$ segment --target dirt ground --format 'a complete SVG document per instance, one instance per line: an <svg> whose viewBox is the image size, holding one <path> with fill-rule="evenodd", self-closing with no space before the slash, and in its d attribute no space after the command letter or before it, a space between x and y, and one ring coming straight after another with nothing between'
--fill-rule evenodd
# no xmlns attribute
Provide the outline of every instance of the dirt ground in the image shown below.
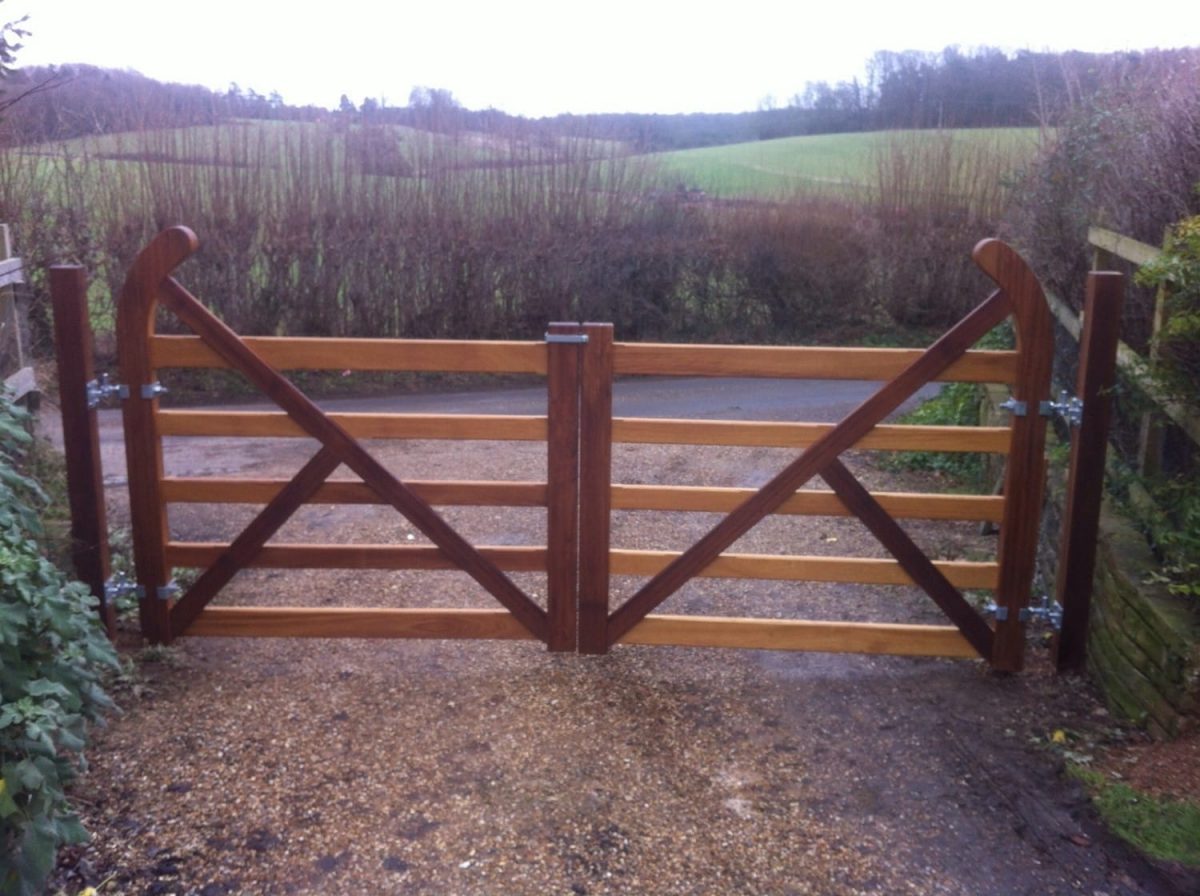
<svg viewBox="0 0 1200 896"><path fill-rule="evenodd" d="M1053 731L1067 731L1072 745L1125 742L1085 680L1052 675L1042 636L1034 634L1026 673L993 675L980 662L704 649L619 647L605 657L553 656L534 643L183 639L170 649L148 651L118 696L124 712L96 737L88 774L74 792L94 842L64 854L55 885L72 894L89 884L106 893L153 894L927 894L1163 894L1197 892L1195 876L1142 861L1102 829L1077 785L1062 777L1063 749L1050 744ZM940 623L936 607L912 589L830 584L696 580L662 606L664 612ZM242 572L218 599L228 605L493 606L462 573ZM756 485L768 479L789 457L772 449L617 448L615 481ZM545 476L541 445L416 442L370 446L401 477L536 479ZM232 449L220 440L180 440L167 454L170 472L290 475L314 450L305 440L272 440ZM770 553L883 555L856 523L838 518L795 519L764 522L734 549ZM308 507L278 535L278 541L422 542L388 507ZM613 546L684 548L716 521L710 514L625 514L616 516ZM445 515L477 544L531 544L545 539L539 511L454 507ZM941 557L979 559L995 554L994 540L967 524L905 523L915 540ZM178 538L214 540L235 535L252 508L172 507L171 530ZM942 490L943 482L882 472L863 456L851 464L872 488ZM112 521L123 520L122 488L110 490ZM520 575L517 583L542 595L540 576ZM124 470L108 465L110 483L119 487ZM616 602L637 584L618 580Z"/></svg>

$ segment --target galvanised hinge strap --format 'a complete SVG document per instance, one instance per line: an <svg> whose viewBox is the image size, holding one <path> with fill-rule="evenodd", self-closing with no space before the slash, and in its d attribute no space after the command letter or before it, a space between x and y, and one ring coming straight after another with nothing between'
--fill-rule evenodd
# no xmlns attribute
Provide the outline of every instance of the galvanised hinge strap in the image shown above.
<svg viewBox="0 0 1200 896"><path fill-rule="evenodd" d="M589 341L587 334L562 334L546 333L544 337L546 343L551 344L585 344Z"/></svg>
<svg viewBox="0 0 1200 896"><path fill-rule="evenodd" d="M1061 628L1062 618L1062 607L1056 602L1050 601L1047 597L1043 597L1042 603L1038 606L1024 607L1018 611L1018 619L1023 623L1027 623L1033 620L1044 621L1057 630ZM999 622L1006 621L1009 617L1009 608L991 603L984 607L984 612L993 616Z"/></svg>
<svg viewBox="0 0 1200 896"><path fill-rule="evenodd" d="M1084 403L1079 397L1070 395L1065 389L1060 393L1058 402L1050 401L1044 401L1040 403L1040 412L1045 416L1059 415L1071 426L1081 426Z"/></svg>
<svg viewBox="0 0 1200 896"><path fill-rule="evenodd" d="M88 409L93 409L99 406L103 402L115 397L124 399L129 397L129 387L122 384L111 382L108 373L101 373L97 379L90 380L86 384L86 401Z"/></svg>
<svg viewBox="0 0 1200 896"><path fill-rule="evenodd" d="M134 581L125 573L117 573L104 583L103 598L104 604L110 604L123 597L131 595L140 599L144 594L144 589Z"/></svg>

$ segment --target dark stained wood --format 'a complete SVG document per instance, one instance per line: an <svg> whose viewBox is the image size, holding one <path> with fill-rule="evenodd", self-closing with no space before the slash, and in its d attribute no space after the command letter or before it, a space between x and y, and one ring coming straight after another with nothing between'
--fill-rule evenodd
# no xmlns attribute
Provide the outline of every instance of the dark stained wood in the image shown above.
<svg viewBox="0 0 1200 896"><path fill-rule="evenodd" d="M547 608L550 628L548 646L554 652L575 652L577 636L578 508L579 457L579 383L582 344L548 342L547 347L547 386L548 400L547 473L548 491L547 524L548 567L547 572ZM578 336L584 331L577 323L551 323L548 328L549 335Z"/></svg>
<svg viewBox="0 0 1200 896"><path fill-rule="evenodd" d="M163 231L143 249L130 269L117 303L117 334L120 380L130 388L130 398L122 403L129 493L132 541L138 584L145 590L138 606L142 634L153 643L171 641L169 602L157 597L158 590L169 582L172 574L165 560L165 545L168 538L168 517L160 489L163 471L161 442L157 428L158 398L142 399L140 388L155 381L156 372L152 365L149 346L154 334L155 311L162 282L199 246L195 234L181 226Z"/></svg>
<svg viewBox="0 0 1200 896"><path fill-rule="evenodd" d="M906 533L839 460L834 459L822 469L820 475L848 507L895 558L916 584L928 594L983 658L991 658L993 636L991 628Z"/></svg>
<svg viewBox="0 0 1200 896"><path fill-rule="evenodd" d="M264 362L240 341L239 337L172 278L167 277L162 285L162 299L195 333L277 404L310 435L317 439L445 553L451 560L498 600L540 640L548 640L547 614L489 560L481 555L430 507L380 464L351 436L284 377Z"/></svg>
<svg viewBox="0 0 1200 896"><path fill-rule="evenodd" d="M222 587L226 584L257 555L265 544L340 464L338 457L329 448L322 448L272 500L267 504L221 556L206 569L171 610L171 630L177 635L182 634Z"/></svg>
<svg viewBox="0 0 1200 896"><path fill-rule="evenodd" d="M87 585L100 602L99 615L110 639L115 638L116 610L107 598L104 587L110 575L110 558L107 534L107 521L96 411L87 405L86 384L95 377L93 354L93 335L88 314L86 272L79 266L54 266L48 271L54 316L55 347L71 522L72 557L77 577Z"/></svg>
<svg viewBox="0 0 1200 896"><path fill-rule="evenodd" d="M1011 306L1008 297L998 290L941 337L903 372L882 387L829 432L815 442L757 493L732 512L668 567L649 581L609 618L609 641L613 644L642 619L814 476L827 464L853 445L922 386L938 375L1008 315Z"/></svg>
<svg viewBox="0 0 1200 896"><path fill-rule="evenodd" d="M1067 500L1062 523L1059 575L1056 584L1057 599L1063 610L1062 627L1056 643L1056 662L1059 672L1082 671L1086 657L1086 646L1100 513L1104 489L1105 458L1111 407L1111 390L1115 382L1117 348L1124 295L1124 276L1113 272L1093 272L1088 275L1077 391L1084 404L1081 424L1072 431Z"/></svg>
<svg viewBox="0 0 1200 896"><path fill-rule="evenodd" d="M998 606L1007 608L1007 618L996 623L991 661L994 669L1017 672L1023 667L1025 636L1021 610L1029 604L1038 543L1045 475L1045 434L1047 419L1039 413L1039 402L1049 399L1053 349L1053 318L1040 284L1024 260L1012 249L998 240L985 240L976 247L973 256L977 264L1011 301L1019 360L1012 397L1027 404L1028 414L1012 417L1012 433L1004 486L1006 500L998 547L1000 577L995 600Z"/></svg>
<svg viewBox="0 0 1200 896"><path fill-rule="evenodd" d="M583 355L580 401L580 450L579 625L578 650L585 654L602 654L608 651L610 640L607 631L609 601L612 429L613 333L611 324L590 323L583 325L588 339Z"/></svg>

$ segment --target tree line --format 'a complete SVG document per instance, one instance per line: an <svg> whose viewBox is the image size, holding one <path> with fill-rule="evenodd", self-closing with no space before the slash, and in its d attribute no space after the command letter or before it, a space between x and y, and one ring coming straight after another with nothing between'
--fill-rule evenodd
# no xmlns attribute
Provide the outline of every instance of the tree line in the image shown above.
<svg viewBox="0 0 1200 896"><path fill-rule="evenodd" d="M867 62L865 78L833 83L816 80L782 103L767 97L758 110L735 113L649 114L634 113L566 114L530 120L495 109L467 110L448 90L424 87L414 89L403 107L370 96L356 102L344 94L337 109L289 105L277 91L266 95L232 84L224 93L193 85L164 84L132 71L117 71L82 65L24 68L7 73L0 105L12 104L5 117L5 142L32 143L146 128L211 124L234 118L344 121L350 123L403 125L438 132L494 131L505 126L548 135L577 134L623 142L636 151L653 152L794 136L904 128L913 129L1018 126L1055 126L1103 85L1184 62L1195 50L1157 50L1103 54L1075 52L1055 53L1022 51L1012 54L991 47L966 51L950 46L940 52L880 51Z"/></svg>

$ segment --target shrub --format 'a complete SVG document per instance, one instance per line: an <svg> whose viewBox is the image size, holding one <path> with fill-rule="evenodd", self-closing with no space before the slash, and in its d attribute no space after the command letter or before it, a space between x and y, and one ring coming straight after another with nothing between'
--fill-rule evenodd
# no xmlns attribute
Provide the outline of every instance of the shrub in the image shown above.
<svg viewBox="0 0 1200 896"><path fill-rule="evenodd" d="M87 836L67 799L64 789L82 768L89 724L99 721L103 711L113 706L101 686L102 671L116 667L116 654L99 627L94 598L83 584L69 581L42 553L40 511L46 500L43 490L22 468L31 439L24 428L24 414L5 397L0 397L0 548L0 895L41 893L60 845L82 842Z"/></svg>

